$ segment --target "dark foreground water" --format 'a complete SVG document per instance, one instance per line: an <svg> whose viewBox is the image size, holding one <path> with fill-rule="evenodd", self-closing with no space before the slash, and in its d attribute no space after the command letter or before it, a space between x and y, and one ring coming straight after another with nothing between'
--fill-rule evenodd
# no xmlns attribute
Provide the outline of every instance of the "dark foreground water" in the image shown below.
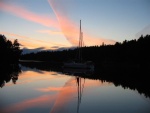
<svg viewBox="0 0 150 113"><path fill-rule="evenodd" d="M85 78L80 77L82 76L73 76L70 74L67 75L60 72L50 71L44 71L36 69L27 68L22 66L21 68L21 72L17 73L13 73L10 81L1 85L0 92L0 113L150 113L150 98L141 93L139 94L137 90L132 90L128 88L124 88L120 85L116 86L111 82L104 81L99 79L88 79L91 77ZM86 75L89 76L95 76L93 75Z"/></svg>

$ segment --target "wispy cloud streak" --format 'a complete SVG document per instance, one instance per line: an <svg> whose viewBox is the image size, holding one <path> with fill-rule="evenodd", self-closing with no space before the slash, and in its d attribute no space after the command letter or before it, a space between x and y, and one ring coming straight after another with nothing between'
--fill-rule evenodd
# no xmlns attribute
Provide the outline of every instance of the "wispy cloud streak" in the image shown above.
<svg viewBox="0 0 150 113"><path fill-rule="evenodd" d="M150 24L148 25L138 32L135 36L137 38L139 38L142 34L144 36L148 34L150 34Z"/></svg>
<svg viewBox="0 0 150 113"><path fill-rule="evenodd" d="M51 17L44 15L40 15L32 12L21 6L21 7L15 5L3 3L4 2L0 2L0 10L2 10L10 13L14 15L24 19L30 21L40 24L44 26L51 27L59 28L59 26L57 20L56 20Z"/></svg>
<svg viewBox="0 0 150 113"><path fill-rule="evenodd" d="M52 35L58 35L63 33L61 31L57 31L47 30L39 30L36 32L42 33L46 33Z"/></svg>
<svg viewBox="0 0 150 113"><path fill-rule="evenodd" d="M63 33L66 37L69 42L73 45L78 45L79 35L79 23L78 25L76 24L68 17L69 13L67 13L67 5L62 5L65 4L65 0L60 0L62 1L56 0L48 0L49 3L53 10L56 15L57 18L59 22ZM102 38L96 38L86 33L84 33L84 44L88 46L91 45L100 45L104 42L106 44L114 44L115 42L115 41Z"/></svg>
<svg viewBox="0 0 150 113"><path fill-rule="evenodd" d="M12 38L8 38L12 41L14 40L12 39L19 39L19 43L20 43L22 47L31 48L37 48L42 46L40 45L44 45L45 49L54 49L53 46L63 47L67 46L65 45L56 43L49 41L38 40L38 39L28 37L12 33L6 32L0 32L0 34L7 35L5 36L9 36ZM49 32L47 31L41 31L45 33L45 32Z"/></svg>

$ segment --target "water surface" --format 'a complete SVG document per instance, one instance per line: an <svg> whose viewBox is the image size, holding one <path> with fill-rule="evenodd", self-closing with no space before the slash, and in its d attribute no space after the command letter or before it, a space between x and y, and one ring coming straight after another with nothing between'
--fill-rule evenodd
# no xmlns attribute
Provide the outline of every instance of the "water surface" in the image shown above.
<svg viewBox="0 0 150 113"><path fill-rule="evenodd" d="M121 86L116 86L111 82L104 81L99 79L94 79L84 78L80 76L73 76L70 74L67 75L60 72L50 71L43 71L36 69L27 68L22 66L21 71L18 76L15 80L11 79L11 81L6 83L0 90L0 113L57 113L150 113L150 98L146 97L142 94L139 94L137 90L132 90L128 88L125 89ZM93 76L95 75L90 75Z"/></svg>

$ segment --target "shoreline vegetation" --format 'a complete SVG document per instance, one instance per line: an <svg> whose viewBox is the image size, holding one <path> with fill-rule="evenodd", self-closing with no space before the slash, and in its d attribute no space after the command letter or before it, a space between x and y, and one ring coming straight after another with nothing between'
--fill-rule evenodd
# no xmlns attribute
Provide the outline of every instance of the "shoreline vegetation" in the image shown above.
<svg viewBox="0 0 150 113"><path fill-rule="evenodd" d="M21 55L22 51L20 48L20 45L17 39L13 40L15 41L13 42L9 40L3 35L0 34L0 55L1 53L0 58L0 66L12 64L14 64L18 63L19 59Z"/></svg>
<svg viewBox="0 0 150 113"><path fill-rule="evenodd" d="M117 86L121 86L125 88L129 88L135 90L137 90L140 94L144 94L146 97L150 97L150 83L147 81L150 74L150 56L149 52L150 44L150 35L144 35L146 36L140 35L142 36L138 38L140 39L136 39L128 41L126 40L121 43L117 42L113 45L107 45L103 44L98 46L83 47L82 50L82 58L86 61L93 61L95 64L95 69L93 74L92 72L92 76L83 75L80 77L83 77L93 79L97 79L105 81L112 82ZM21 72L19 68L18 69L17 71L11 71L17 68L13 68L19 66L16 65L20 64L27 67L40 69L41 70L51 71L55 71L64 73L64 69L63 71L61 67L63 63L64 62L70 60L76 60L77 58L78 48L65 50L61 51L41 51L36 53L32 53L21 55L22 51L19 46L21 46L20 45L16 39L14 42L8 41L4 35L0 35L0 47L1 57L0 62L1 60L0 71L1 75L0 77L2 82L1 81L2 85L5 80L7 82L14 77L10 76L13 72L17 72L18 73L14 75L19 75L20 71ZM10 73L8 73L7 72L7 70L10 70ZM2 74L6 73L8 74ZM6 79L9 78L9 80ZM4 81L2 81L3 78Z"/></svg>
<svg viewBox="0 0 150 113"><path fill-rule="evenodd" d="M147 81L150 74L149 69L150 71L150 57L149 53L150 43L150 35L145 35L147 36L140 35L142 36L138 38L140 39L128 41L126 40L121 43L117 42L113 45L106 45L104 44L100 46L83 47L82 50L82 56L85 61L89 60L94 62L95 64L95 68L94 72L92 76L82 75L80 76L83 77L93 79L98 79L110 82L112 82L117 86L121 86L125 88L129 88L133 90L137 90L141 95L143 92L146 97L150 97L150 83L148 82ZM25 62L21 62L22 65L25 66L32 68L36 68L42 70L49 71L53 70L54 71L63 72L64 74L64 70L61 67L63 62L69 60L76 60L77 56L78 48L77 48L73 50L70 49L61 51L42 51L40 52L23 55L21 57L22 60L35 60L44 61L40 63L34 62L35 63Z"/></svg>
<svg viewBox="0 0 150 113"><path fill-rule="evenodd" d="M121 43L119 42L117 42L113 45L106 45L104 44L97 46L82 47L82 58L86 61L92 61L96 64L95 65L101 66L106 68L113 67L119 68L120 66L126 68L126 67L137 68L150 69L150 56L149 52L150 44L150 35L144 35L146 36L140 35L142 36L138 38L140 39L136 39L128 41L126 40ZM21 55L20 59L22 60L26 60L41 61L53 63L60 63L60 64L66 61L70 61L71 60L76 61L78 57L77 52L78 54L79 48L74 48L76 49L68 49L61 51L42 51L35 53L31 52L33 53L25 54Z"/></svg>
<svg viewBox="0 0 150 113"><path fill-rule="evenodd" d="M13 42L9 40L3 35L0 34L0 87L3 87L5 84L6 83L11 81L11 79L13 83L16 84L16 82L18 79L19 73L21 73L21 68L19 66L19 59L21 55L22 51L19 46L20 46L20 45L17 39L13 40L15 41Z"/></svg>

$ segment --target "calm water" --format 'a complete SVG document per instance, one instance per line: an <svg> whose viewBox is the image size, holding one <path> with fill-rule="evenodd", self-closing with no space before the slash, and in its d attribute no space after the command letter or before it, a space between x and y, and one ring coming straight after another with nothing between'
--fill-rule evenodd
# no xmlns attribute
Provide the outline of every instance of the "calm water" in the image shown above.
<svg viewBox="0 0 150 113"><path fill-rule="evenodd" d="M7 83L0 89L0 113L150 113L150 99L145 97L143 94L139 94L136 90L125 89L121 86L116 86L112 83L104 81L99 80L95 80L83 78L77 76L65 75L60 72L48 71L44 71L22 67L21 70L23 71L19 75L19 77L14 80ZM14 85L15 81L16 79L16 84Z"/></svg>

